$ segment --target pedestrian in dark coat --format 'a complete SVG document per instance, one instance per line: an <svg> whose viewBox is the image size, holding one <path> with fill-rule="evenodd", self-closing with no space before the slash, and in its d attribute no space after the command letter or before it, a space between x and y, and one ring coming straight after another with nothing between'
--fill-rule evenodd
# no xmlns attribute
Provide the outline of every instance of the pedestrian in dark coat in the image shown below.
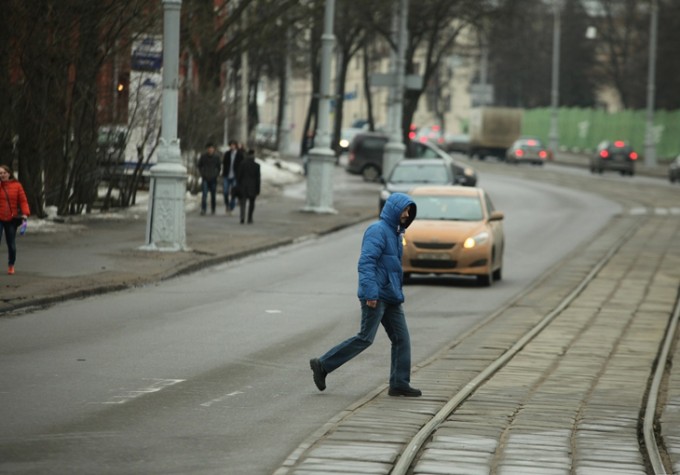
<svg viewBox="0 0 680 475"><path fill-rule="evenodd" d="M202 186L201 211L202 216L206 213L207 205L207 195L210 194L211 213L215 215L216 202L217 178L220 172L221 162L221 156L217 153L213 143L206 144L206 151L200 157L198 161L198 169L201 176Z"/></svg>
<svg viewBox="0 0 680 475"><path fill-rule="evenodd" d="M30 210L25 192L19 181L15 179L10 168L5 165L0 165L0 241L4 233L8 250L8 274L15 274L14 266L16 258L16 237L17 229L24 224L30 214Z"/></svg>
<svg viewBox="0 0 680 475"><path fill-rule="evenodd" d="M260 166L255 160L255 153L252 149L247 152L246 156L238 170L237 179L237 183L240 211L240 221L243 225L246 215L246 203L248 206L247 221L249 224L253 223L253 214L255 207L255 201L260 192L261 181Z"/></svg>
<svg viewBox="0 0 680 475"><path fill-rule="evenodd" d="M229 148L225 153L223 159L223 188L224 200L227 214L231 214L231 213L235 207L236 201L235 194L231 192L233 187L237 184L237 174L244 157L243 152L239 149L238 144L234 139L229 142Z"/></svg>

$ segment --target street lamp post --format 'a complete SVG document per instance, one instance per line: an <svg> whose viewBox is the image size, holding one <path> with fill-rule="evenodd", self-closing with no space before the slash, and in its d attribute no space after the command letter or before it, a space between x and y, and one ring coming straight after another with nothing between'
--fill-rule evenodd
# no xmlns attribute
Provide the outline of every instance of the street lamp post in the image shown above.
<svg viewBox="0 0 680 475"><path fill-rule="evenodd" d="M405 87L405 58L407 39L407 30L408 0L400 0L397 34L397 51L395 59L394 84L394 88L391 93L392 99L391 109L392 120L390 124L391 128L389 131L389 140L385 147L383 165L383 176L388 176L390 172L397 162L404 158L406 148L403 142L402 129L403 103L403 99Z"/></svg>
<svg viewBox="0 0 680 475"><path fill-rule="evenodd" d="M646 167L653 167L657 165L656 156L656 143L654 129L654 107L656 63L656 52L658 24L658 0L652 0L651 7L649 56L647 94L646 128L645 145L645 153L644 162Z"/></svg>
<svg viewBox="0 0 680 475"><path fill-rule="evenodd" d="M325 0L324 31L322 38L322 48L320 90L317 133L314 142L314 148L309 151L309 157L307 187L306 204L302 211L321 213L334 213L338 212L333 208L332 185L332 174L335 163L335 153L330 147L330 103L331 99L330 90L330 80L331 60L334 41L333 28L335 4L335 0Z"/></svg>
<svg viewBox="0 0 680 475"><path fill-rule="evenodd" d="M179 142L177 135L178 108L179 58L179 33L181 0L162 0L164 15L163 35L162 114L162 127L158 150L158 163L150 169L151 180L146 233L146 245L142 248L148 250L177 251L186 249L186 239L184 201L187 177L186 170L182 163Z"/></svg>
<svg viewBox="0 0 680 475"><path fill-rule="evenodd" d="M560 53L561 21L561 12L563 4L563 0L554 0L553 6L554 12L553 46L552 57L552 75L551 98L551 119L549 137L549 147L554 157L558 150L559 144L558 112L559 102L559 75Z"/></svg>

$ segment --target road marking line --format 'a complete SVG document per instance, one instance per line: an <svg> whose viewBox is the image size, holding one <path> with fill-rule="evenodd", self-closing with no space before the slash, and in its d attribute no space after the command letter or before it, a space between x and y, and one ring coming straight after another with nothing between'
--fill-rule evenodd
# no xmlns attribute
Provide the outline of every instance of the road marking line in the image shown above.
<svg viewBox="0 0 680 475"><path fill-rule="evenodd" d="M115 396L110 400L103 403L104 404L123 404L144 395L156 392L168 387L186 381L183 379L150 379L155 382L148 387L136 390L130 390L124 393L123 395Z"/></svg>
<svg viewBox="0 0 680 475"><path fill-rule="evenodd" d="M267 310L265 310L266 313L271 314L281 314L282 312L281 310L271 309Z"/></svg>
<svg viewBox="0 0 680 475"><path fill-rule="evenodd" d="M201 404L201 406L205 407L209 407L213 404L221 402L225 400L230 397L241 394L244 394L244 392L238 391L234 391L232 392L227 394L223 396Z"/></svg>

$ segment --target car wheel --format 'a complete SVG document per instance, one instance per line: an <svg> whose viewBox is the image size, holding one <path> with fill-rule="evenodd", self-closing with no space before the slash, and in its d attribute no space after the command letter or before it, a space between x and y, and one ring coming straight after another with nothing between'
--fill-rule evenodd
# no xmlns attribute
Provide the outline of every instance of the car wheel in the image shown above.
<svg viewBox="0 0 680 475"><path fill-rule="evenodd" d="M502 267L500 267L494 271L493 272L493 277L494 281L501 281L502 279Z"/></svg>
<svg viewBox="0 0 680 475"><path fill-rule="evenodd" d="M412 273L406 272L404 273L403 274L403 284L410 283L411 279L411 274Z"/></svg>
<svg viewBox="0 0 680 475"><path fill-rule="evenodd" d="M377 181L380 175L380 172L378 168L372 165L367 165L362 171L362 176L364 181L373 182Z"/></svg>

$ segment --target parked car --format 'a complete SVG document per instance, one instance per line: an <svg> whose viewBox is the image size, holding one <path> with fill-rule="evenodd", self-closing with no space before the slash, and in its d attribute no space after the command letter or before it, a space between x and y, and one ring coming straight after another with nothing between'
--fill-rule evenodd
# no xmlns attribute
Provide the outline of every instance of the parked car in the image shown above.
<svg viewBox="0 0 680 475"><path fill-rule="evenodd" d="M356 135L350 144L346 170L350 173L361 174L366 181L377 181L382 174L384 150L389 138L385 133L365 132ZM411 141L406 151L406 158L446 158L452 162L460 185L475 186L478 180L477 172L474 168L463 162L457 160L436 146L430 143L423 143L416 141Z"/></svg>
<svg viewBox="0 0 680 475"><path fill-rule="evenodd" d="M677 181L680 182L680 155L673 160L669 167L668 174L670 182L673 183Z"/></svg>
<svg viewBox="0 0 680 475"><path fill-rule="evenodd" d="M389 176L384 180L384 184L379 197L379 209L381 211L386 201L392 193L397 192L407 193L415 186L426 184L447 185L456 185L456 176L452 161L448 159L434 158L422 158L424 159L413 160L405 159L398 162L393 168Z"/></svg>
<svg viewBox="0 0 680 475"><path fill-rule="evenodd" d="M341 130L341 134L338 145L338 152L343 153L348 151L350 143L356 135L365 131L364 129L351 127L349 128L345 128Z"/></svg>
<svg viewBox="0 0 680 475"><path fill-rule="evenodd" d="M622 175L628 175L633 176L635 172L635 163L638 158L638 154L633 149L627 142L620 140L614 141L604 141L599 144L595 156L591 158L590 167L591 173L598 173L602 174L605 170L619 171Z"/></svg>
<svg viewBox="0 0 680 475"><path fill-rule="evenodd" d="M405 280L409 280L414 274L427 274L444 275L449 274L475 276L479 283L486 286L502 279L502 274L504 247L503 213L496 210L489 196L483 189L476 187L444 186L421 186L411 189L410 194L417 207L416 218L407 229L404 236L404 246L402 260Z"/></svg>
<svg viewBox="0 0 680 475"><path fill-rule="evenodd" d="M537 165L543 165L548 158L549 154L546 148L538 138L520 138L514 142L507 151L506 160L509 164L529 163Z"/></svg>
<svg viewBox="0 0 680 475"><path fill-rule="evenodd" d="M348 152L348 160L346 170L350 173L362 175L365 181L377 181L382 174L383 157L384 149L388 139L385 134L373 132L365 132L356 135L349 145Z"/></svg>

